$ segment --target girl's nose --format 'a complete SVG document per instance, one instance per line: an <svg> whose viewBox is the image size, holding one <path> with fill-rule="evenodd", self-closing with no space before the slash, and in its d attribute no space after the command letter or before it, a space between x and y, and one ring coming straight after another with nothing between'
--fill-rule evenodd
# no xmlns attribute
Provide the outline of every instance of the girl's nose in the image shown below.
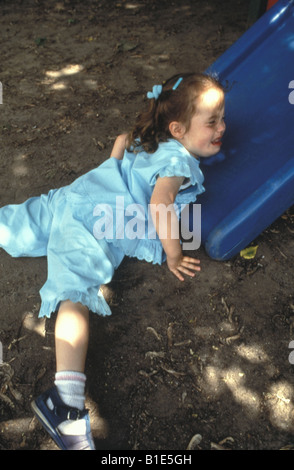
<svg viewBox="0 0 294 470"><path fill-rule="evenodd" d="M226 124L225 124L224 120L221 120L219 124L218 129L217 129L219 133L224 133L226 128Z"/></svg>

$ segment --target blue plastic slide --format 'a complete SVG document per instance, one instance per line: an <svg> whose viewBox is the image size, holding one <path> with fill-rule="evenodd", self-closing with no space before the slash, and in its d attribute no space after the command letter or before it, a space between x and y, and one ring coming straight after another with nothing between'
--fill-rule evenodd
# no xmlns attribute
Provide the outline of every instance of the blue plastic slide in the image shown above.
<svg viewBox="0 0 294 470"><path fill-rule="evenodd" d="M222 153L226 159L209 165L202 165L205 181L206 192L197 199L197 203L201 204L201 241L210 257L219 260L227 260L234 256L247 246L266 228L294 204L294 0L280 0L264 15L231 47L207 70L217 74L223 84L228 83L229 89L226 98L226 119L227 129L223 141ZM193 222L190 209L190 228Z"/></svg>

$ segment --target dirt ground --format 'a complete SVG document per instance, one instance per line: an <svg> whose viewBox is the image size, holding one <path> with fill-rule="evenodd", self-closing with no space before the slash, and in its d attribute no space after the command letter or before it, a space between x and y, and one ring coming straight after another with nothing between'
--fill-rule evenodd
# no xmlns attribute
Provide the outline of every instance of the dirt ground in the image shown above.
<svg viewBox="0 0 294 470"><path fill-rule="evenodd" d="M193 436L199 435L192 446L196 449L268 450L294 447L294 367L289 358L289 342L294 339L293 256L294 211L290 209L253 242L259 249L251 261L238 256L228 262L219 262L209 259L202 247L194 254L201 259L202 273L181 283L164 266L157 266L126 258L111 283L103 290L114 314L109 317L91 316L91 334L87 368L87 406L90 410L93 432L97 448L105 450L186 450ZM0 5L1 56L0 79L3 86L3 103L0 107L1 144L0 165L0 189L1 205L21 202L27 198L69 183L107 158L116 134L128 129L142 104L146 91L174 73L194 69L202 71L243 34L247 27L249 0L228 0L220 2L209 0L60 0L1 0ZM58 449L32 415L30 401L52 384L55 370L54 339L54 316L49 320L38 320L39 291L46 278L46 259L13 259L0 250L0 338L3 348L3 363L0 368L0 450L53 450Z"/></svg>

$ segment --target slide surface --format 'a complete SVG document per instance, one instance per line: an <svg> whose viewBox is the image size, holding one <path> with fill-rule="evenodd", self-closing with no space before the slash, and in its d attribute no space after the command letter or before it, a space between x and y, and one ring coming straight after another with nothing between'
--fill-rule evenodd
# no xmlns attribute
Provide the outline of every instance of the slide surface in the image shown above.
<svg viewBox="0 0 294 470"><path fill-rule="evenodd" d="M223 161L216 161L208 165L201 165L204 175L206 192L197 199L197 203L201 204L201 241L211 259L226 260L234 256L247 246L266 228L294 204L294 0L280 0L266 13L230 48L206 71L218 74L222 83L229 85L226 99L226 119L227 129L224 137L221 153L225 157ZM190 209L190 228L193 223Z"/></svg>

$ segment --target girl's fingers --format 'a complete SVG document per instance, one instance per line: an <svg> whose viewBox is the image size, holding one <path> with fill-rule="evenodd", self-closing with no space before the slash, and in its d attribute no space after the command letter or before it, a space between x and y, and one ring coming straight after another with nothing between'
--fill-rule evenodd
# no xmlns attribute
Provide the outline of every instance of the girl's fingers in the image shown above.
<svg viewBox="0 0 294 470"><path fill-rule="evenodd" d="M194 264L200 264L200 260L195 258L189 257L183 257L183 258L182 262L186 262Z"/></svg>
<svg viewBox="0 0 294 470"><path fill-rule="evenodd" d="M172 272L180 281L184 281L184 277L181 275L179 271L175 270L172 271Z"/></svg>
<svg viewBox="0 0 294 470"><path fill-rule="evenodd" d="M200 268L192 270L192 269L187 268L183 266L179 266L178 269L181 273L185 274L191 277L194 277L195 276L195 272L193 271L198 270L196 271L200 270Z"/></svg>
<svg viewBox="0 0 294 470"><path fill-rule="evenodd" d="M189 276L190 277L195 277L195 271L200 271L201 268L199 266L195 266L194 264L185 263L185 266L183 263L175 269L172 270L173 273L179 280L184 281L184 278L181 273L182 273Z"/></svg>
<svg viewBox="0 0 294 470"><path fill-rule="evenodd" d="M201 270L200 265L199 267L200 261L198 260L194 260L196 259L190 258L186 259L184 258L181 264L178 268L179 269L182 267L187 268L194 271L199 271Z"/></svg>
<svg viewBox="0 0 294 470"><path fill-rule="evenodd" d="M170 270L180 281L184 281L184 278L182 274L188 275L189 277L193 277L195 276L195 272L202 270L201 269L199 265L200 264L200 260L190 257L183 257L177 266L173 266L169 265Z"/></svg>

